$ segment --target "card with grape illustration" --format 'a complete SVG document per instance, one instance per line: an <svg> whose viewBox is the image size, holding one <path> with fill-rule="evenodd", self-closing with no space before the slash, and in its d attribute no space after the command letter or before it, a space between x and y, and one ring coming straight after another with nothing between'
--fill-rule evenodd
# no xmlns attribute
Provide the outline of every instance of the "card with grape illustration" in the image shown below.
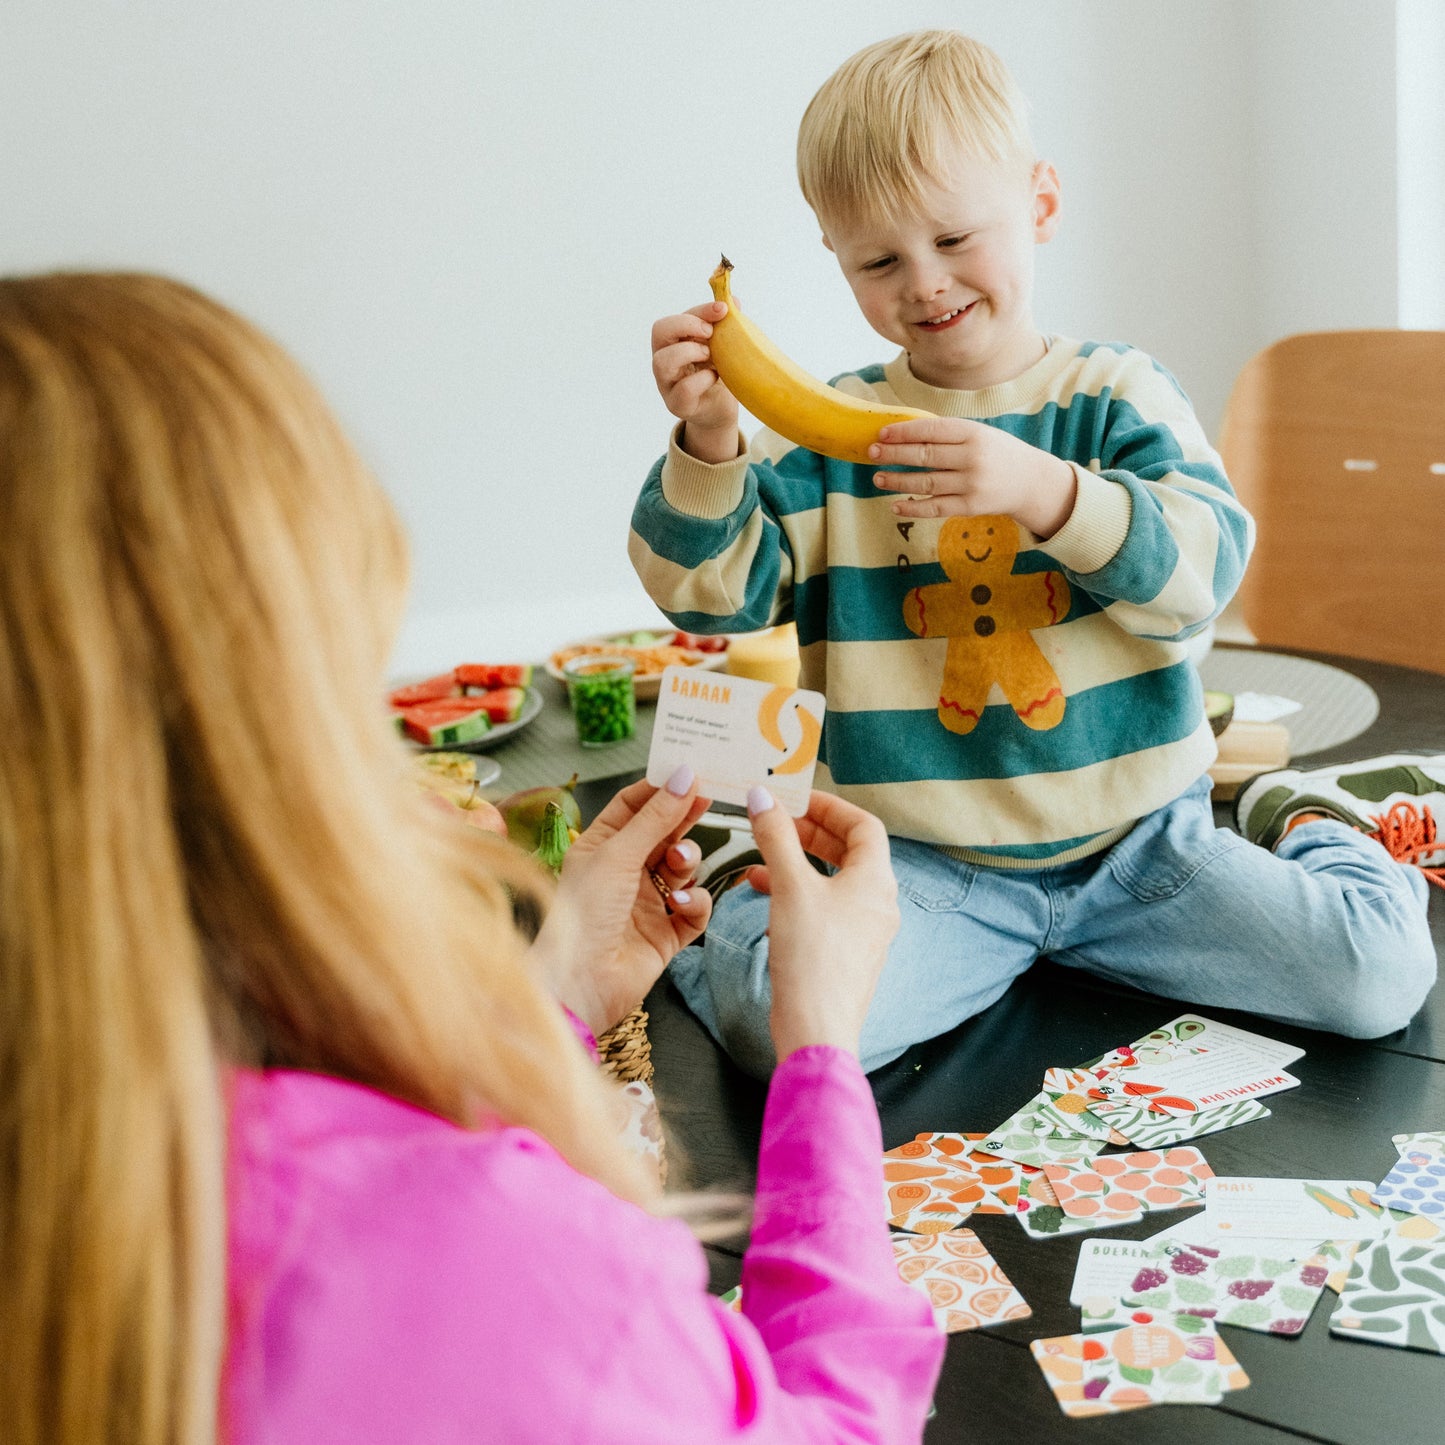
<svg viewBox="0 0 1445 1445"><path fill-rule="evenodd" d="M1293 1258L1288 1241L1279 1241L1271 1248L1238 1252L1230 1246L1192 1245L1165 1240L1151 1259L1143 1261L1120 1301L1126 1309L1144 1308L1199 1315L1219 1323L1274 1334L1295 1335L1303 1331L1327 1282L1333 1262L1322 1253Z"/></svg>

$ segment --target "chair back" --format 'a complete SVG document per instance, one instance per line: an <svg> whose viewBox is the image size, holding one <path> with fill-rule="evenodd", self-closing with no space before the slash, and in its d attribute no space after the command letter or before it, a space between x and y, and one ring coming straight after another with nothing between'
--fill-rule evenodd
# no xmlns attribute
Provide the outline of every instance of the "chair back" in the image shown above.
<svg viewBox="0 0 1445 1445"><path fill-rule="evenodd" d="M1258 541L1239 593L1244 618L1259 643L1348 655L1445 673L1445 331L1359 330L1291 335L1249 360L1236 380L1222 422L1220 448L1229 476L1258 523Z"/></svg>

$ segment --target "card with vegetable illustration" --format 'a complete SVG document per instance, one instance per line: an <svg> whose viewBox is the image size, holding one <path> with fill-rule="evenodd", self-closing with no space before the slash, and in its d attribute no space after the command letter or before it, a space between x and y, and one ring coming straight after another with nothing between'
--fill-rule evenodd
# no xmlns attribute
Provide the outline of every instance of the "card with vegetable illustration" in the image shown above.
<svg viewBox="0 0 1445 1445"><path fill-rule="evenodd" d="M1190 1111L1181 1107L1195 1102L1166 1095L1159 1098L1141 1097L1090 1103L1090 1112L1110 1126L1128 1142L1145 1149L1157 1149L1207 1135L1270 1116L1270 1110L1255 1099L1246 1099Z"/></svg>
<svg viewBox="0 0 1445 1445"><path fill-rule="evenodd" d="M1332 1262L1322 1253L1294 1259L1286 1241L1277 1241L1273 1249L1239 1251L1232 1245L1190 1245L1166 1239L1141 1265L1120 1298L1125 1309L1143 1308L1209 1317L1218 1325L1231 1325L1274 1334L1297 1335L1304 1329L1327 1282Z"/></svg>
<svg viewBox="0 0 1445 1445"><path fill-rule="evenodd" d="M1377 1240L1361 1244L1330 1323L1331 1333L1382 1344L1445 1354L1445 1226L1417 1214L1395 1221L1389 1233Z"/></svg>
<svg viewBox="0 0 1445 1445"><path fill-rule="evenodd" d="M1032 1310L972 1230L962 1230L925 1236L896 1235L891 1238L900 1277L929 1295L938 1327L948 1333L983 1328L1030 1317Z"/></svg>
<svg viewBox="0 0 1445 1445"><path fill-rule="evenodd" d="M699 780L699 793L716 801L745 805L750 787L765 785L789 814L796 817L806 812L823 726L825 703L822 693L673 665L662 672L646 779L660 788L682 763L691 767Z"/></svg>
<svg viewBox="0 0 1445 1445"><path fill-rule="evenodd" d="M1063 1412L1073 1418L1113 1413L1167 1403L1216 1404L1227 1391L1248 1386L1248 1379L1231 1354L1225 1359L1211 1321L1197 1316L1174 1316L1171 1320L1129 1325L1106 1333L1074 1335L1034 1340L1029 1346Z"/></svg>
<svg viewBox="0 0 1445 1445"><path fill-rule="evenodd" d="M1375 1186L1368 1181L1230 1177L1217 1177L1205 1183L1205 1226L1211 1235L1272 1239L1374 1239L1387 1230L1391 1221L1385 1209L1370 1197Z"/></svg>
<svg viewBox="0 0 1445 1445"><path fill-rule="evenodd" d="M1211 1168L1198 1149L1185 1146L1162 1151L1144 1151L1115 1155L1102 1155L1090 1161L1056 1161L1042 1167L1063 1211L1074 1218L1101 1219L1114 1224L1148 1211L1189 1207L1202 1203L1204 1182L1214 1176Z"/></svg>

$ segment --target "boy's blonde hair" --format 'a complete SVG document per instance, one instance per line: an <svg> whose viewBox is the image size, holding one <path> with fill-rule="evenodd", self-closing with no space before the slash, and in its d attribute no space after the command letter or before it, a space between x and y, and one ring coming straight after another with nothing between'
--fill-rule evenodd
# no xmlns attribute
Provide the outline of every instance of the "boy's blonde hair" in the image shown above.
<svg viewBox="0 0 1445 1445"><path fill-rule="evenodd" d="M520 851L433 813L382 708L384 667L403 596L406 554L394 513L316 392L282 349L225 308L179 283L138 275L59 275L0 280L0 924L0 1416L7 1445L200 1442L215 1439L224 1320L225 1073L232 1063L277 1065L352 1079L469 1126L491 1118L532 1128L617 1193L648 1202L656 1188L618 1144L610 1093L528 966L510 895L546 886Z"/></svg>
<svg viewBox="0 0 1445 1445"><path fill-rule="evenodd" d="M989 47L954 30L929 30L899 36L869 46L848 59L819 89L802 117L796 160L802 193L819 218L859 220L915 209L926 185L945 181L948 158L960 148L977 157L1032 166L1034 153L1027 121L1027 102L1000 58Z"/></svg>

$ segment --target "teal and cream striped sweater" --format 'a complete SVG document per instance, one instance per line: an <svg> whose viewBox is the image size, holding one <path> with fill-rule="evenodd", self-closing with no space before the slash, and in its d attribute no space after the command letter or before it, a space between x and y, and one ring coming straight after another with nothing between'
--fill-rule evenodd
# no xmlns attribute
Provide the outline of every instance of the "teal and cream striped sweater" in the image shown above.
<svg viewBox="0 0 1445 1445"><path fill-rule="evenodd" d="M871 479L875 468L825 459L764 430L734 463L704 464L672 445L648 477L633 516L629 553L648 593L678 627L701 633L748 631L793 618L800 634L803 685L826 693L828 707L817 783L875 812L893 834L935 843L964 858L1013 867L1065 861L1097 851L1196 780L1216 756L1197 675L1180 644L1214 618L1236 590L1254 532L1182 391L1164 368L1133 347L1053 339L1042 361L1008 383L972 392L935 389L912 376L905 356L834 381L849 394L992 424L1073 464L1079 481L1075 510L1046 546L1022 529L1009 581L989 587L940 561L941 520L900 521ZM974 634L995 629L977 600L1021 589L1048 595L1044 615L1025 614L1012 638L1063 696L1061 718L1031 727L996 683L973 677L986 702L955 731L960 705L947 701L973 656Z"/></svg>

